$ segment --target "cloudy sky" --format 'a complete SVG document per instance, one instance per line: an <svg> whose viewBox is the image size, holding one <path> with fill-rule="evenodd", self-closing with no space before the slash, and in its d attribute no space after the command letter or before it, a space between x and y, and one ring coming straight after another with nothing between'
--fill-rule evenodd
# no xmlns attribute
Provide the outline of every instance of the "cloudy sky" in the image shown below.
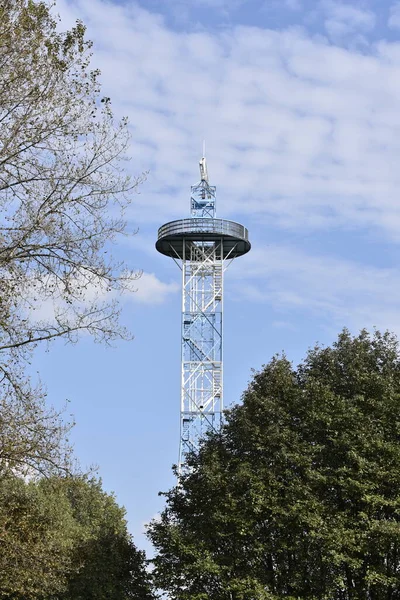
<svg viewBox="0 0 400 600"><path fill-rule="evenodd" d="M217 186L217 215L241 222L249 228L252 252L231 265L226 275L225 326L225 404L239 401L252 367L257 368L282 349L296 363L313 342L331 343L343 325L354 331L375 326L400 332L400 198L400 3L383 0L148 0L117 2L97 0L59 0L58 7L64 28L71 27L77 17L83 20L94 43L93 65L101 69L104 95L111 96L115 113L129 116L132 135L131 160L126 167L134 174L150 171L134 201L129 218L138 235L120 244L116 251L132 265L145 271L135 295L125 301L124 319L136 336L134 341L107 351L85 339L78 347L53 346L48 354L39 355L37 363L55 404L70 400L69 409L78 420L73 439L83 464L98 464L105 485L127 507L130 526L139 544L144 547L143 526L163 504L157 493L173 484L170 466L177 459L179 426L180 314L180 273L174 263L154 251L158 226L167 221L188 216L190 185L199 180L198 163L205 138L211 183Z"/></svg>

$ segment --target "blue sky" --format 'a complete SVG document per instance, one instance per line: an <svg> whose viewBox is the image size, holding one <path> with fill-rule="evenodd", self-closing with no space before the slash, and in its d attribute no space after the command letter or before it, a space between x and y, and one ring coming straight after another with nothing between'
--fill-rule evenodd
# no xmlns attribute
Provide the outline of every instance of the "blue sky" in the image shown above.
<svg viewBox="0 0 400 600"><path fill-rule="evenodd" d="M139 291L124 298L123 320L135 334L135 340L107 350L85 338L74 348L55 343L48 353L38 353L35 363L55 405L69 399L68 409L78 421L72 438L83 465L97 464L106 489L115 491L118 501L127 507L130 527L141 547L146 547L142 527L163 505L157 493L173 485L170 465L177 460L179 427L180 337L180 272L174 263L154 250L157 228L164 222L189 215L189 186L199 180L198 163L205 138L211 183L217 186L219 216L241 222L249 228L252 251L229 266L225 287L225 404L238 402L254 368L258 368L283 348L295 364L316 341L329 345L343 325L355 332L362 327L388 328L400 334L400 198L400 2L312 0L147 0L115 3L96 0L59 0L58 7L65 29L81 17L94 44L93 65L101 69L104 94L111 96L116 115L128 115L132 133L131 160L126 166L134 175L149 170L148 178L134 199L128 218L138 235L121 241L115 253L145 273L137 285Z"/></svg>

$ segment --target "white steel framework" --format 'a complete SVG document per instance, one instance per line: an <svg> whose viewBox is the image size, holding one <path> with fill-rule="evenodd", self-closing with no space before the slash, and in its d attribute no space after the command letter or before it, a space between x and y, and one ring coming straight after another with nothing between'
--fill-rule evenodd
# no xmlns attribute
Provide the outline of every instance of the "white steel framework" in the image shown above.
<svg viewBox="0 0 400 600"><path fill-rule="evenodd" d="M182 468L187 453L196 449L200 438L210 429L219 429L223 412L223 284L224 262L222 251L223 240L211 242L187 241L184 246L182 265L182 338L181 425L179 467Z"/></svg>
<svg viewBox="0 0 400 600"><path fill-rule="evenodd" d="M174 259L182 270L182 329L181 374L180 438L178 470L182 472L186 463L187 455L198 448L200 439L209 431L219 429L223 418L223 287L224 271L231 260L248 252L250 248L247 229L238 223L216 218L216 187L209 185L206 161L204 156L200 162L201 181L191 189L191 218L170 222L159 228L156 246L158 251Z"/></svg>

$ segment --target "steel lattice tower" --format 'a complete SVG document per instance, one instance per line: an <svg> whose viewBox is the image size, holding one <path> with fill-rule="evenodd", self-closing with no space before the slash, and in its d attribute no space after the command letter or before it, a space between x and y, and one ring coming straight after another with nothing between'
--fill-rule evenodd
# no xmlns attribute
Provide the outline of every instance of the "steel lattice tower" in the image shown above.
<svg viewBox="0 0 400 600"><path fill-rule="evenodd" d="M159 228L156 249L163 254L174 259L182 271L182 302L181 415L179 459L178 469L181 473L187 453L197 448L199 440L207 430L219 428L223 417L223 287L224 271L233 259L248 252L251 246L248 240L248 230L243 226L234 222L216 218L216 187L209 185L206 161L204 156L200 162L201 181L191 188L191 217L167 223Z"/></svg>

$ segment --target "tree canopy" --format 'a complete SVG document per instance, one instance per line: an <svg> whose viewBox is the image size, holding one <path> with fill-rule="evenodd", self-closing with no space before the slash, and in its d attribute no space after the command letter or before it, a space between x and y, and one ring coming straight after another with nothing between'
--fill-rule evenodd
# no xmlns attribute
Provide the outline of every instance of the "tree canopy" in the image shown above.
<svg viewBox="0 0 400 600"><path fill-rule="evenodd" d="M151 600L152 596L150 578L146 571L145 553L137 550L127 529L124 509L117 505L114 497L102 491L100 482L93 480L88 482L83 479L66 478L47 484L52 487L61 488L70 505L74 521L78 526L78 532L76 536L72 556L72 567L67 579L67 588L64 594L60 596L60 600Z"/></svg>
<svg viewBox="0 0 400 600"><path fill-rule="evenodd" d="M20 478L10 475L0 480L0 598L18 600L150 600L152 596L150 583L143 552L137 550L127 530L124 510L118 506L113 496L105 493L97 480L79 477L53 478L27 482Z"/></svg>
<svg viewBox="0 0 400 600"><path fill-rule="evenodd" d="M34 600L56 596L64 591L66 583L66 576L72 565L71 555L74 545L73 541L78 532L66 497L54 489L50 492L34 482L27 483L19 477L9 475L0 479L0 598Z"/></svg>
<svg viewBox="0 0 400 600"><path fill-rule="evenodd" d="M131 180L124 169L125 154L129 141L127 120L116 121L112 114L110 98L101 96L98 71L90 66L90 44L85 37L85 26L79 21L70 31L60 32L52 3L30 0L3 0L0 5L0 403L7 424L0 431L6 442L0 446L0 468L36 469L41 472L65 468L68 462L59 450L60 443L47 444L39 431L47 428L49 439L63 437L64 431L57 414L47 412L41 387L32 383L27 374L31 353L36 345L60 337L74 343L83 331L106 343L130 335L119 323L119 297L139 274L111 258L110 245L119 235L129 233L124 213L141 178ZM13 443L14 431L24 431L24 442L17 434L17 444ZM36 408L39 416L36 428L34 417Z"/></svg>
<svg viewBox="0 0 400 600"><path fill-rule="evenodd" d="M67 437L70 425L63 422L62 415L48 406L44 389L30 379L30 358L37 344L59 338L75 343L82 331L105 343L131 336L119 323L119 297L137 279L138 273L112 258L111 247L119 235L130 233L124 214L142 177L131 179L123 167L129 140L127 119L118 122L113 116L110 99L101 95L98 70L90 68L90 42L86 41L84 24L79 22L69 31L61 32L53 2L34 0L1 0L0 5L0 597L9 600L148 600L151 592L143 553L137 550L127 529L124 510L118 506L113 496L104 493L99 482L74 473L72 452Z"/></svg>
<svg viewBox="0 0 400 600"><path fill-rule="evenodd" d="M227 413L226 424L220 433L211 435L188 461L189 471L181 476L179 484L166 494L166 507L160 518L149 526L149 536L157 550L154 575L159 586L168 592L170 599L228 599L387 600L400 599L400 361L398 341L394 335L362 332L354 338L345 329L331 347L311 349L300 366L295 369L285 356L275 357L254 377L243 397L243 402Z"/></svg>

